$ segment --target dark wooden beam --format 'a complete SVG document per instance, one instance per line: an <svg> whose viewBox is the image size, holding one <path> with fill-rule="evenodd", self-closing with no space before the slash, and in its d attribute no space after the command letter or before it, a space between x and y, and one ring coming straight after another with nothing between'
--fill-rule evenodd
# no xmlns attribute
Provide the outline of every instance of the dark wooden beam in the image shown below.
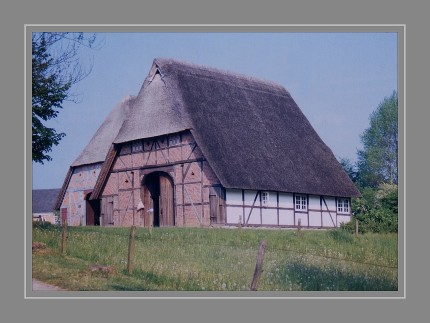
<svg viewBox="0 0 430 323"><path fill-rule="evenodd" d="M242 211L243 211L241 223L243 222L244 225L245 223L245 194L243 188L242 191Z"/></svg>
<svg viewBox="0 0 430 323"><path fill-rule="evenodd" d="M115 159L117 155L118 151L114 144L112 144L107 154L107 156L97 179L93 192L90 197L90 200L95 200L100 198L100 195L106 184L107 179L113 166Z"/></svg>
<svg viewBox="0 0 430 323"><path fill-rule="evenodd" d="M245 225L248 225L249 219L252 212L254 208L255 204L256 201L258 196L261 192L262 191L257 191L256 196L255 196L253 204L250 211L247 219L245 223Z"/></svg>
<svg viewBox="0 0 430 323"><path fill-rule="evenodd" d="M148 165L141 167L143 166L130 167L122 169L112 170L111 173L116 173L120 172L140 170L140 171L149 170L150 170L150 172L156 171L157 168L165 168L169 166L173 166L178 165L191 163L195 162L206 161L206 159L202 157L203 158L199 158L190 160L183 160L176 162L163 164L155 165Z"/></svg>
<svg viewBox="0 0 430 323"><path fill-rule="evenodd" d="M334 227L336 227L335 222L334 224L333 218L329 209L325 200L324 196L322 196L323 201L329 214L332 221Z"/></svg>
<svg viewBox="0 0 430 323"><path fill-rule="evenodd" d="M60 210L62 202L67 191L67 188L69 184L70 180L72 176L73 171L73 167L69 167L69 169L67 173L61 189L57 198L54 208L56 210Z"/></svg>
<svg viewBox="0 0 430 323"><path fill-rule="evenodd" d="M200 161L200 183L201 197L202 209L201 207L202 217L204 217L204 204L203 206L204 200L203 183L203 161Z"/></svg>

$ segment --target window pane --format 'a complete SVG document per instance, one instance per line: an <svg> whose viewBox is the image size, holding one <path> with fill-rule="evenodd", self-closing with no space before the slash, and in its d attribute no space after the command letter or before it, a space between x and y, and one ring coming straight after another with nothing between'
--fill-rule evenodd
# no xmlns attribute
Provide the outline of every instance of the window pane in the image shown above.
<svg viewBox="0 0 430 323"><path fill-rule="evenodd" d="M267 205L269 201L269 193L267 192L262 192L262 201L263 205Z"/></svg>
<svg viewBox="0 0 430 323"><path fill-rule="evenodd" d="M296 195L295 198L295 206L296 210L307 210L307 200L306 196L302 195Z"/></svg>
<svg viewBox="0 0 430 323"><path fill-rule="evenodd" d="M337 209L338 207L338 212L345 213L349 213L349 200L347 199L338 199L338 203Z"/></svg>
<svg viewBox="0 0 430 323"><path fill-rule="evenodd" d="M169 136L169 146L172 146L180 144L180 139L179 135L175 135L173 136Z"/></svg>

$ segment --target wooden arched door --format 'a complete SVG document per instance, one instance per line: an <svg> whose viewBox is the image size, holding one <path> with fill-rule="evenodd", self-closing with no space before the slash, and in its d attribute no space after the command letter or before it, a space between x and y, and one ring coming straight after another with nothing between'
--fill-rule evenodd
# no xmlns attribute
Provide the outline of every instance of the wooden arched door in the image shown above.
<svg viewBox="0 0 430 323"><path fill-rule="evenodd" d="M174 215L173 181L168 174L161 172L155 172L145 175L144 184L144 191L143 202L145 207L144 212L144 226L150 225L151 218L149 213L152 213L152 224L154 227L163 226L175 226Z"/></svg>

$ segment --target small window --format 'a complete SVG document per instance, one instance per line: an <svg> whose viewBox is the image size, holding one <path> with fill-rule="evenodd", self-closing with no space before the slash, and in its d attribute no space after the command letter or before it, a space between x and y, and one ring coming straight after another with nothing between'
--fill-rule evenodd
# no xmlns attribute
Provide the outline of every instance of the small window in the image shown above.
<svg viewBox="0 0 430 323"><path fill-rule="evenodd" d="M345 198L341 198L337 199L337 209L338 213L350 213L350 210L349 199Z"/></svg>
<svg viewBox="0 0 430 323"><path fill-rule="evenodd" d="M130 154L131 151L130 144L123 144L120 149L121 149L120 151L120 155L123 155Z"/></svg>
<svg viewBox="0 0 430 323"><path fill-rule="evenodd" d="M139 152L143 150L143 146L141 141L139 140L140 141L136 141L132 143L132 152Z"/></svg>
<svg viewBox="0 0 430 323"><path fill-rule="evenodd" d="M168 140L169 146L174 146L180 144L180 137L179 135L175 135L173 136L169 136L169 142Z"/></svg>
<svg viewBox="0 0 430 323"><path fill-rule="evenodd" d="M305 195L295 195L295 210L300 211L307 211L307 196Z"/></svg>
<svg viewBox="0 0 430 323"><path fill-rule="evenodd" d="M270 196L269 192L262 192L262 204L263 206L267 206L269 204L270 200Z"/></svg>

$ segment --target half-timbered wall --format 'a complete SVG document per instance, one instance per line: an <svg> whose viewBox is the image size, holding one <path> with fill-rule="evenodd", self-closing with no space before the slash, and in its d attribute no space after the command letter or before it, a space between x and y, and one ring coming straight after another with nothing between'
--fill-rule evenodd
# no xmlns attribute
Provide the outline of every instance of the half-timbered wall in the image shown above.
<svg viewBox="0 0 430 323"><path fill-rule="evenodd" d="M207 226L212 224L229 225L268 226L295 227L300 222L302 227L317 228L338 227L341 223L350 221L350 214L341 214L337 212L337 199L333 197L312 195L305 195L306 210L297 210L295 206L295 193L232 189L223 188L189 131L126 143L121 145L101 195L101 221L103 226L147 226L149 222L148 211L153 210L148 196L149 189L145 183L157 173L171 182L173 192L173 226ZM144 209L138 209L139 202L144 205ZM167 225L172 225L170 219Z"/></svg>
<svg viewBox="0 0 430 323"><path fill-rule="evenodd" d="M305 195L307 208L304 210L295 210L295 193L288 193L272 191L261 191L230 189L226 189L226 197L225 201L226 215L226 225L233 225L254 226L278 226L293 227L298 225L299 220L302 227L317 228L339 227L342 222L349 222L351 218L350 213L346 214L337 213L337 199L334 197L311 195ZM349 211L350 209L350 199L349 202Z"/></svg>
<svg viewBox="0 0 430 323"><path fill-rule="evenodd" d="M102 225L127 226L133 225L146 226L146 217L145 212L149 212L147 197L145 201L145 181L146 177L157 172L167 175L171 180L173 187L174 211L174 226L206 226L212 223L224 222L221 207L211 222L210 199L215 203L222 204L224 200L223 190L216 187L221 187L216 176L201 152L189 131L179 133L125 143L121 145L118 155L113 165L101 195L102 204L101 209ZM108 223L103 219L108 215L104 212L112 212L112 222ZM145 205L143 210L137 210L140 200ZM108 198L112 206L111 210L106 205ZM210 196L217 195L216 202Z"/></svg>
<svg viewBox="0 0 430 323"><path fill-rule="evenodd" d="M67 212L67 224L73 226L86 225L86 209L85 192L93 189L101 169L102 163L97 163L95 164L74 167L69 183L62 202L61 207L64 213Z"/></svg>

